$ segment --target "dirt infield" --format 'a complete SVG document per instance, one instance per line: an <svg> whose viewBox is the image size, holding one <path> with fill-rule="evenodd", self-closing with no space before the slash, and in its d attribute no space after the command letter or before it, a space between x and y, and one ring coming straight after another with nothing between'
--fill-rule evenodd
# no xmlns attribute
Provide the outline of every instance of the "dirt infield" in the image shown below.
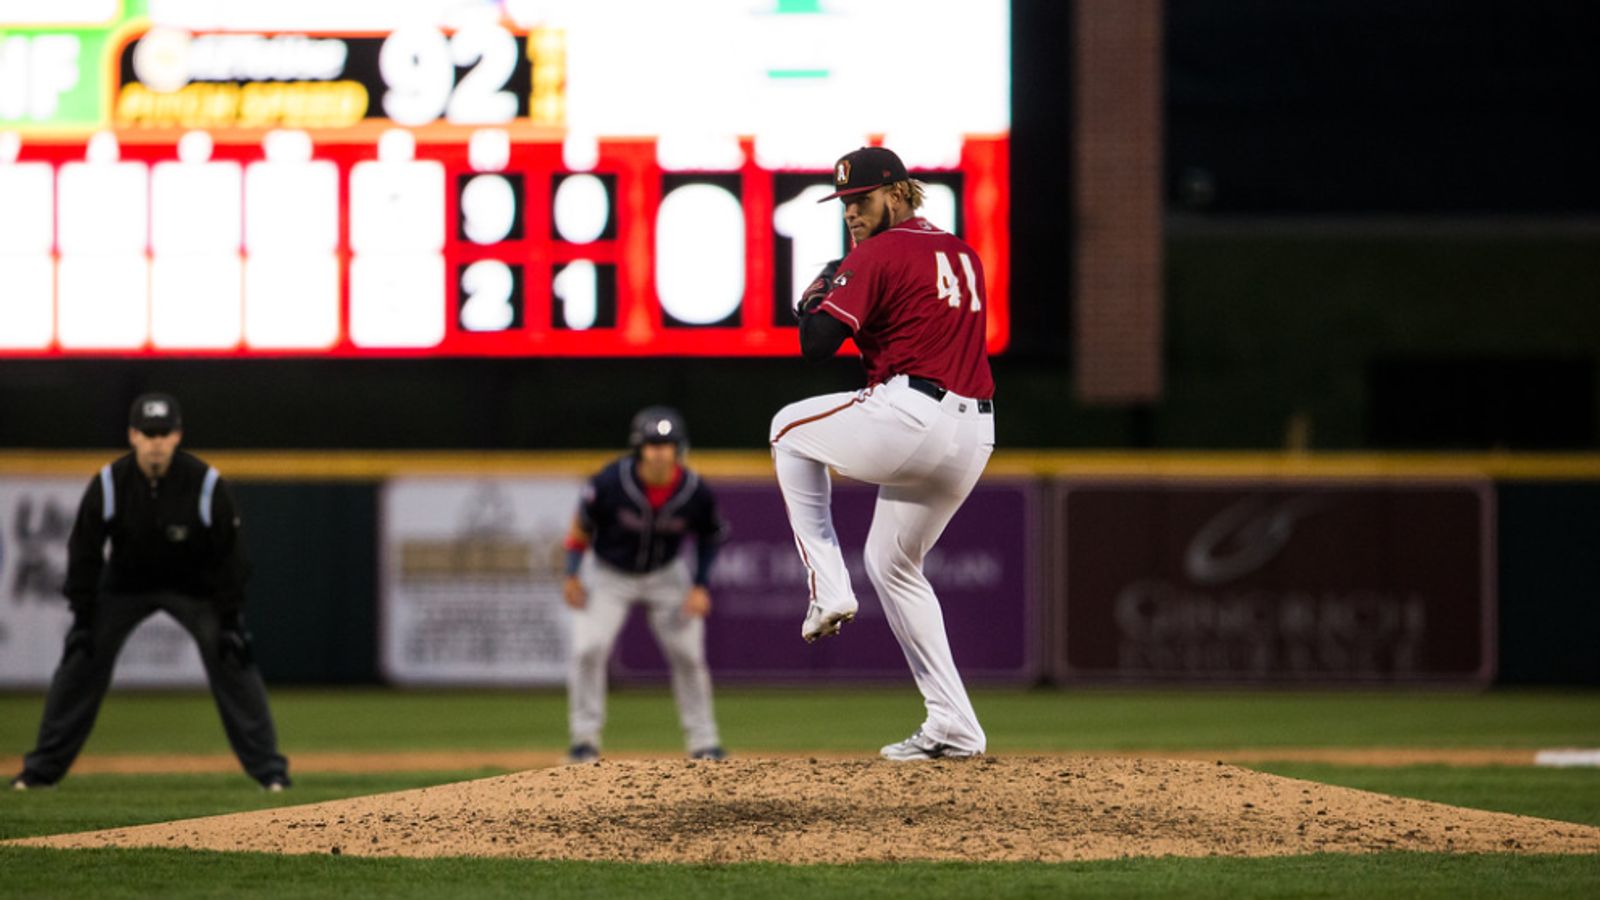
<svg viewBox="0 0 1600 900"><path fill-rule="evenodd" d="M1237 763L1304 762L1380 766L1427 765L1480 766L1533 766L1537 751L1532 749L1498 748L1354 747L1272 747L1219 750L1114 750L1073 754ZM364 773L487 770L519 771L559 765L563 754L555 751L506 750L372 751L291 752L291 765L295 773ZM71 770L75 774L169 774L238 772L238 761L230 754L166 754L150 755L87 755L79 758ZM861 753L762 753L764 757L817 758L838 760L861 759ZM624 753L615 759L678 759L673 753ZM0 772L20 771L21 757L0 755Z"/></svg>
<svg viewBox="0 0 1600 900"><path fill-rule="evenodd" d="M1255 856L1400 850L1462 852L1600 853L1600 828L1454 807L1267 775L1218 762L1070 756L988 758L913 764L812 758L743 758L720 763L641 760L556 767L385 795L80 834L26 839L15 843L51 847L157 847L281 853L435 857L460 855L631 861L836 863L873 860L1066 861L1138 856Z"/></svg>

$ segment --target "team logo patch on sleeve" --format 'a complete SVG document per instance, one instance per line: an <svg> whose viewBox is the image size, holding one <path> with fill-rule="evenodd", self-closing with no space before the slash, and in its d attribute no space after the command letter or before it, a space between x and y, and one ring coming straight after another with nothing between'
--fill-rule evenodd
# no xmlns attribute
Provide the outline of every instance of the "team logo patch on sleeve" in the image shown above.
<svg viewBox="0 0 1600 900"><path fill-rule="evenodd" d="M844 287L848 282L849 277L853 274L853 270L847 270L840 273L833 279L833 284L837 287Z"/></svg>

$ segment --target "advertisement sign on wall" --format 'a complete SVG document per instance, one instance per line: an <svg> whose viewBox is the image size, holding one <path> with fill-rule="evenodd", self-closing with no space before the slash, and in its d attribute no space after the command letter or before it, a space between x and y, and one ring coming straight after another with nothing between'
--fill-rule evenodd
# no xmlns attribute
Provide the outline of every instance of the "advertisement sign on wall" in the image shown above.
<svg viewBox="0 0 1600 900"><path fill-rule="evenodd" d="M1064 600L1053 638L1057 674L1065 678L1366 683L1456 680L1486 682L1494 675L1493 494L1488 482L1193 482L1167 481L1068 483L1057 493L1058 587Z"/></svg>
<svg viewBox="0 0 1600 900"><path fill-rule="evenodd" d="M807 644L798 636L808 601L806 577L776 484L720 483L712 484L732 531L711 579L714 612L707 625L708 657L714 677L787 680L821 677L909 678L906 663L863 566L862 549L873 511L877 488L841 481L835 483L833 508L836 526L861 610L838 638ZM924 568L939 597L952 650L963 675L972 679L1028 681L1038 676L1037 508L1035 487L1031 482L985 481L974 490L926 560ZM642 616L633 616L619 639L618 664L623 675L664 678L667 669Z"/></svg>
<svg viewBox="0 0 1600 900"><path fill-rule="evenodd" d="M41 688L47 686L59 659L72 616L61 590L67 566L67 542L88 478L79 479L41 478L0 479L0 688ZM194 642L178 623L163 612L151 616L134 631L119 654L113 680L113 686L182 687L205 685L204 671Z"/></svg>
<svg viewBox="0 0 1600 900"><path fill-rule="evenodd" d="M563 541L576 509L581 482L571 478L466 480L417 478L391 481L384 487L380 520L379 650L383 676L392 683L410 685L479 684L512 685L563 685L571 630L561 593Z"/></svg>
<svg viewBox="0 0 1600 900"><path fill-rule="evenodd" d="M580 480L559 478L478 480L414 478L390 481L382 491L379 638L382 672L396 684L563 685L570 645L570 618L561 598L563 540L579 498ZM707 628L708 654L715 678L907 677L906 664L862 567L861 552L876 491L846 482L837 487L834 512L862 609L843 640L808 645L798 637L806 603L805 580L776 483L716 482L712 485L731 530L711 581L714 609ZM1031 680L1040 672L1033 532L1038 503L1031 483L982 484L951 524L924 567L940 596L955 657L964 674L976 679ZM633 612L619 640L614 665L620 675L664 678L665 667L641 609Z"/></svg>

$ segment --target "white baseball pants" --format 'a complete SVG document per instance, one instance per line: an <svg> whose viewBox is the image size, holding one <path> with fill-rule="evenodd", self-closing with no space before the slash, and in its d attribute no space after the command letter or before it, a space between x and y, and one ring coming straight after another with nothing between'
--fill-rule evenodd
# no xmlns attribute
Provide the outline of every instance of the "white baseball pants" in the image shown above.
<svg viewBox="0 0 1600 900"><path fill-rule="evenodd" d="M938 600L922 569L923 560L974 486L994 450L994 415L980 412L977 401L948 392L941 401L908 387L906 376L899 376L861 392L823 395L785 406L772 421L771 439L777 475L800 553L809 573L811 598L827 609L850 607L855 599L832 520L830 468L851 479L881 486L864 553L865 567L926 703L927 716L921 730L932 740L982 752L987 744L951 653Z"/></svg>
<svg viewBox="0 0 1600 900"><path fill-rule="evenodd" d="M711 682L705 654L704 619L684 614L682 607L692 583L687 565L682 558L660 569L643 575L621 571L589 554L581 575L587 594L585 609L574 611L573 655L568 679L569 725L572 743L591 743L598 747L606 716L607 664L616 639L634 602L646 603L650 627L670 667L672 687L689 753L721 745L714 717Z"/></svg>

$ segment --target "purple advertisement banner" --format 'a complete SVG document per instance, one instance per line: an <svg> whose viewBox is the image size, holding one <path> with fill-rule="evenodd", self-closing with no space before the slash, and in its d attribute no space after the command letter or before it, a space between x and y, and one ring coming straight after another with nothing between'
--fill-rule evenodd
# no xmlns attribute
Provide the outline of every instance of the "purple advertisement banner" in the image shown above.
<svg viewBox="0 0 1600 900"><path fill-rule="evenodd" d="M1494 674L1493 492L1488 482L1230 482L1165 480L1127 483L1083 482L1065 484L1057 495L1058 590L1064 601L1054 629L1055 673L1062 678L1268 682L1374 683L1429 681L1487 682Z"/></svg>
<svg viewBox="0 0 1600 900"><path fill-rule="evenodd" d="M718 482L712 485L731 531L710 581L714 609L707 626L707 652L713 678L786 681L836 677L909 678L909 670L862 564L862 551L876 498L876 488L836 479L833 514L861 610L839 636L807 645L798 634L808 604L805 571L796 548L776 483ZM997 479L980 482L929 555L924 568L939 597L954 658L965 678L992 681L1032 681L1041 673L1037 542L1038 490L1035 482ZM635 608L619 639L615 671L623 677L663 678L668 670L640 610Z"/></svg>

